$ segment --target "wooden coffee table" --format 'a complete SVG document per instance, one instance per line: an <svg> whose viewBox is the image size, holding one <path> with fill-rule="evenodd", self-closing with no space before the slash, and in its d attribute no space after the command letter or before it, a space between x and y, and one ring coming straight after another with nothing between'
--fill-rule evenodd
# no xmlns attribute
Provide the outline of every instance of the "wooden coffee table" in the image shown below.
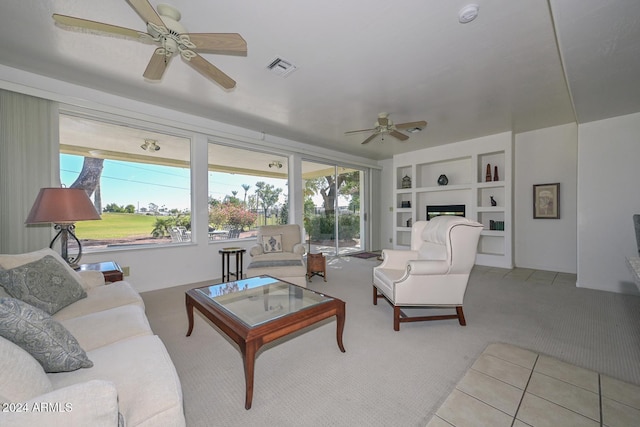
<svg viewBox="0 0 640 427"><path fill-rule="evenodd" d="M261 346L330 317L337 316L337 343L340 350L345 352L342 340L345 318L345 305L344 301L268 276L259 276L246 279L192 289L186 292L186 309L189 323L187 336L191 335L194 325L194 307L239 345L243 357L246 387L245 406L247 410L251 408L253 391L254 370L256 353Z"/></svg>

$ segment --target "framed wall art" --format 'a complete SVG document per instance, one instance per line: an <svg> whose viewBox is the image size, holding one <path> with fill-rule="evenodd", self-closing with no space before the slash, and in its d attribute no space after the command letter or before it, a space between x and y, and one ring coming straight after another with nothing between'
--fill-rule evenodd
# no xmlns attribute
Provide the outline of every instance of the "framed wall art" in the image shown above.
<svg viewBox="0 0 640 427"><path fill-rule="evenodd" d="M560 196L560 183L554 183L550 184L541 184L533 185L533 219L560 219L560 208L559 204Z"/></svg>

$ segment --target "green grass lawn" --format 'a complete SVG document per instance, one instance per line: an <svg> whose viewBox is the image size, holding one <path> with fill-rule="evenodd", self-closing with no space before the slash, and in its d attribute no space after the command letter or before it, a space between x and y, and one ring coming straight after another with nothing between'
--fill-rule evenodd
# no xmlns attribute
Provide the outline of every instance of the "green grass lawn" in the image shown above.
<svg viewBox="0 0 640 427"><path fill-rule="evenodd" d="M101 214L102 220L88 221L80 221L76 223L76 234L80 240L95 240L118 239L146 236L151 237L151 231L154 229L157 216L136 214L105 212ZM273 225L277 223L275 216L267 217L267 224ZM259 217L255 224L264 225L264 217Z"/></svg>
<svg viewBox="0 0 640 427"><path fill-rule="evenodd" d="M156 221L156 217L138 214L114 213L105 212L101 214L102 220L90 221L81 221L76 223L76 235L81 239L85 239L98 240L124 238L134 236L150 236Z"/></svg>

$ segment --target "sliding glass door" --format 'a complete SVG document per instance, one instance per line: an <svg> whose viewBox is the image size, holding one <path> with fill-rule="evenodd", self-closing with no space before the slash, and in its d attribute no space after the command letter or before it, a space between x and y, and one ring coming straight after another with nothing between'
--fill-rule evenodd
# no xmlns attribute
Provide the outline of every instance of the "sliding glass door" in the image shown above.
<svg viewBox="0 0 640 427"><path fill-rule="evenodd" d="M303 187L305 191L304 202L304 219L307 242L312 253L324 253L328 255L341 255L362 251L364 247L365 232L364 211L361 195L364 172L361 170L340 166L307 161L302 161L302 167Z"/></svg>

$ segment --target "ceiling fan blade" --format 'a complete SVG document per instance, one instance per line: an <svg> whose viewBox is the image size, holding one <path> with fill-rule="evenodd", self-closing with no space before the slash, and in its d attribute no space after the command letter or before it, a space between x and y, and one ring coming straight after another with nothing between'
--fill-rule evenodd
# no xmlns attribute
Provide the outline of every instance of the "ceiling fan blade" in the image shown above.
<svg viewBox="0 0 640 427"><path fill-rule="evenodd" d="M84 31L101 35L106 35L117 36L140 41L146 41L141 37L147 33L145 33L131 29L103 23L79 18L57 14L53 14L52 16L55 22L63 29L79 31Z"/></svg>
<svg viewBox="0 0 640 427"><path fill-rule="evenodd" d="M418 127L421 128L428 126L426 121L417 121L415 122L410 122L398 124L395 124L395 127L399 129L405 129Z"/></svg>
<svg viewBox="0 0 640 427"><path fill-rule="evenodd" d="M378 129L372 128L374 129L366 129L350 131L345 132L345 135L357 133L366 132L376 131Z"/></svg>
<svg viewBox="0 0 640 427"><path fill-rule="evenodd" d="M130 5L139 15L143 19L146 24L150 22L158 26L162 27L166 27L165 23L162 20L155 10L147 0L126 0Z"/></svg>
<svg viewBox="0 0 640 427"><path fill-rule="evenodd" d="M196 45L195 51L202 53L222 54L227 55L247 56L247 43L239 34L235 33L186 33L192 43Z"/></svg>
<svg viewBox="0 0 640 427"><path fill-rule="evenodd" d="M236 86L236 82L223 72L212 64L197 54L189 59L184 58L191 66L206 77L210 78L226 89L230 89Z"/></svg>
<svg viewBox="0 0 640 427"><path fill-rule="evenodd" d="M146 79L153 80L161 80L171 58L171 56L165 56L163 48L157 48L151 58L143 75Z"/></svg>
<svg viewBox="0 0 640 427"><path fill-rule="evenodd" d="M405 141L410 138L409 137L397 131L393 130L389 132L390 135L402 141Z"/></svg>
<svg viewBox="0 0 640 427"><path fill-rule="evenodd" d="M368 143L376 137L378 136L378 133L376 133L374 134L369 137L364 141L360 144L364 144L363 145Z"/></svg>
<svg viewBox="0 0 640 427"><path fill-rule="evenodd" d="M378 122L379 126L384 127L385 127L388 125L389 121L388 117L384 116L379 116L378 118Z"/></svg>

